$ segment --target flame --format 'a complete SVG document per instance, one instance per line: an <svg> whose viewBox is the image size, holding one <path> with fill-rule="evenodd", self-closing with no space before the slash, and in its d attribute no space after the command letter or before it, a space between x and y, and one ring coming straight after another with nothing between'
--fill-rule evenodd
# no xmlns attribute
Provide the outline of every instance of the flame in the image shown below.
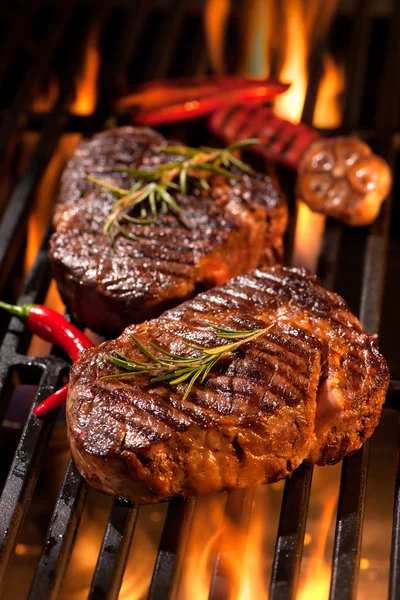
<svg viewBox="0 0 400 600"><path fill-rule="evenodd" d="M325 54L324 59L324 73L320 83L317 97L313 120L314 127L332 129L340 126L342 117L339 102L339 97L344 88L345 79L344 76L344 69L337 66L329 54Z"/></svg>
<svg viewBox="0 0 400 600"><path fill-rule="evenodd" d="M53 107L58 97L59 93L59 88L58 81L55 75L56 74L52 74L49 80L46 90L41 92L34 93L34 98L31 105L31 111L33 112L42 113L49 112Z"/></svg>
<svg viewBox="0 0 400 600"><path fill-rule="evenodd" d="M230 0L207 0L204 9L204 18L205 30L209 54L209 58L213 68L216 73L221 73L225 71L224 48L224 33L230 9Z"/></svg>
<svg viewBox="0 0 400 600"><path fill-rule="evenodd" d="M70 109L73 114L80 115L91 115L95 108L97 101L97 81L100 67L99 40L99 27L93 27L89 35L84 58L82 75L78 78L78 87L76 97Z"/></svg>
<svg viewBox="0 0 400 600"><path fill-rule="evenodd" d="M299 582L299 588L297 596L298 600L320 599L328 598L331 576L331 563L330 558L333 545L333 535L338 495L340 485L341 465L339 464L332 467L316 467L314 471L309 512L307 526L308 530L305 537L308 537L309 542L304 549Z"/></svg>
<svg viewBox="0 0 400 600"><path fill-rule="evenodd" d="M119 600L141 600L147 597L150 584L157 555L159 543L167 510L167 504L162 504L155 506L145 506L140 509L134 535L120 592L118 596Z"/></svg>
<svg viewBox="0 0 400 600"><path fill-rule="evenodd" d="M53 205L58 191L60 175L66 163L72 154L80 138L78 134L67 134L61 137L57 150L54 153L40 182L37 188L35 200L30 216L28 224L27 243L27 249L25 257L25 274L29 272L32 266L48 224Z"/></svg>
<svg viewBox="0 0 400 600"><path fill-rule="evenodd" d="M315 273L317 267L320 250L324 233L326 218L324 215L314 212L303 202L297 202L297 214L292 262L292 266L298 267L303 266Z"/></svg>
<svg viewBox="0 0 400 600"><path fill-rule="evenodd" d="M197 500L194 519L190 532L190 538L184 551L185 557L179 588L174 596L174 600L205 600L209 598L214 570L219 556L219 575L232 583L232 588L229 592L229 599L234 600L252 600L266 597L276 538L276 530L280 504L283 495L284 481L275 484L262 486L253 490L241 490L232 492L231 499L236 494L234 502L238 507L237 521L230 520L225 513L228 499L225 493ZM228 589L225 595L228 597Z"/></svg>
<svg viewBox="0 0 400 600"><path fill-rule="evenodd" d="M226 494L217 495L198 499L196 505L191 531L191 535L185 553L185 561L182 571L182 576L175 600L208 600L214 561L218 547L218 541L223 521Z"/></svg>
<svg viewBox="0 0 400 600"><path fill-rule="evenodd" d="M272 59L280 61L279 78L292 84L289 90L275 99L275 111L277 115L295 122L301 121L308 80L308 63L313 51L326 35L338 4L338 0L311 0L306 3L302 0L287 0L283 3L279 0L247 0L244 11L241 16L244 43L242 51L240 71L256 77L265 77L271 72ZM322 128L335 128L340 122L340 110L338 104L338 95L342 91L344 80L343 71L337 67L330 55L325 55L324 60L324 74L320 86L315 111L315 125ZM209 59L214 70L219 74L225 69L224 43L226 24L229 16L230 4L229 0L207 0L204 17Z"/></svg>
<svg viewBox="0 0 400 600"><path fill-rule="evenodd" d="M323 510L316 539L317 541L314 554L311 563L308 576L304 585L300 589L298 593L298 600L308 600L311 598L317 599L328 598L331 575L331 565L324 560L324 556L325 546L332 520L336 507L336 497L327 499Z"/></svg>
<svg viewBox="0 0 400 600"><path fill-rule="evenodd" d="M276 529L277 521L275 517L273 527L271 523L271 514L275 516L272 508L280 502L283 495L284 481L262 487L255 490L253 504L243 558L237 568L241 576L238 589L237 600L252 600L266 597L268 582L270 578L272 561L276 537Z"/></svg>
<svg viewBox="0 0 400 600"><path fill-rule="evenodd" d="M272 0L248 0L247 9L243 15L244 29L244 46L241 61L240 72L258 77L266 78L270 73L271 64L270 55L270 45L273 5Z"/></svg>
<svg viewBox="0 0 400 600"><path fill-rule="evenodd" d="M307 88L308 77L307 66L309 57L320 37L326 33L337 5L337 0L329 0L325 2L314 0L306 8L303 0L287 0L284 4L285 17L284 60L279 76L281 80L291 82L291 88L284 94L276 99L275 110L278 115L294 122L300 122ZM340 122L340 110L338 104L338 96L343 89L344 79L343 71L336 66L331 56L327 53L324 57L324 74L319 86L318 94L315 108L314 125L319 127L332 128L337 127Z"/></svg>
<svg viewBox="0 0 400 600"><path fill-rule="evenodd" d="M307 84L307 54L308 56L306 22L304 4L302 0L287 0L283 5L285 22L284 53L284 61L279 76L283 81L291 82L291 86L288 91L276 99L275 106L275 111L277 115L298 123L301 119Z"/></svg>

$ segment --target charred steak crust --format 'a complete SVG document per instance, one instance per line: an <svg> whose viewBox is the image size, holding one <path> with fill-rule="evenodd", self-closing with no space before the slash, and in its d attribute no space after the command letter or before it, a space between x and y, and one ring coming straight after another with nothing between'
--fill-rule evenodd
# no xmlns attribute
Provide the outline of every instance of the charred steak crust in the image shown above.
<svg viewBox="0 0 400 600"><path fill-rule="evenodd" d="M50 241L50 254L54 275L64 302L80 321L94 330L109 335L118 335L127 326L159 315L162 311L191 297L200 289L208 289L256 266L280 262L282 255L282 238L287 222L286 202L266 175L256 174L253 178L244 174L238 182L214 175L210 180L211 192L194 189L188 196L176 195L184 210L183 221L171 212L160 217L155 224L144 226L126 224L127 228L142 239L134 243L120 236L113 247L101 230L115 200L110 192L86 180L86 175L91 174L124 188L130 188L134 180L126 174L117 173L116 169L134 165L144 167L174 160L171 156L159 152L159 146L169 144L162 136L148 128L123 127L103 132L80 144L63 174L60 195L54 216L55 232Z"/></svg>
<svg viewBox="0 0 400 600"><path fill-rule="evenodd" d="M141 503L157 502L177 495L186 497L252 486L275 481L289 475L304 460L322 465L335 463L361 446L377 425L389 380L386 362L379 353L374 339L362 331L361 325L341 297L323 288L316 278L304 270L275 267L240 276L221 287L205 292L154 320L130 327L117 339L85 351L72 369L67 407L67 423L72 455L80 471L90 483L101 490ZM202 385L195 385L186 401L182 401L185 385L173 387L150 384L146 376L106 380L101 378L117 370L105 357L115 349L143 361L129 335L133 333L145 342L152 341L173 353L186 354L193 352L183 341L209 347L222 344L205 322L238 329L252 329L275 324L265 335L240 347L238 352L221 360Z"/></svg>

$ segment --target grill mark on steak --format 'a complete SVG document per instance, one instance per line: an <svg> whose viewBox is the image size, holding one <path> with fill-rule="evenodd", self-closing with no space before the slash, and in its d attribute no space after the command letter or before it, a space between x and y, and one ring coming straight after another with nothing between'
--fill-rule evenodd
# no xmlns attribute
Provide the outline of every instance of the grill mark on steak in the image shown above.
<svg viewBox="0 0 400 600"><path fill-rule="evenodd" d="M156 319L127 329L118 339L86 351L72 369L67 409L67 422L72 454L80 471L95 487L141 503L156 502L176 495L187 496L256 485L285 477L304 460L319 464L331 464L359 448L377 425L389 378L387 367L372 338L362 331L359 323L340 297L323 289L316 278L302 269L272 268L241 276L219 288L202 294ZM152 341L176 354L191 354L184 341L210 347L221 343L214 331L204 324L209 321L227 327L254 328L275 324L264 336L241 346L238 352L224 357L202 385L197 383L186 401L182 400L185 384L173 387L151 384L145 375L111 381L100 378L117 370L105 357L115 348L133 358L144 359L129 339L132 332L145 342Z"/></svg>
<svg viewBox="0 0 400 600"><path fill-rule="evenodd" d="M252 177L242 174L239 181L226 179L216 175L210 177L211 192L192 189L186 197L177 193L177 200L184 210L180 219L174 213L160 214L156 224L143 226L127 223L126 228L141 239L133 243L119 235L113 247L101 231L116 199L112 193L85 179L90 172L127 190L135 182L128 174L117 173L116 169L134 165L143 168L151 168L163 163L182 159L160 152L158 148L169 143L151 129L126 127L101 133L80 144L63 174L59 201L54 215L55 232L50 241L50 254L54 274L62 297L68 308L84 324L96 331L109 335L119 334L127 325L159 314L163 310L192 296L200 288L207 289L255 266L274 263L282 259L282 236L286 226L287 214L286 203L267 176L257 174Z"/></svg>

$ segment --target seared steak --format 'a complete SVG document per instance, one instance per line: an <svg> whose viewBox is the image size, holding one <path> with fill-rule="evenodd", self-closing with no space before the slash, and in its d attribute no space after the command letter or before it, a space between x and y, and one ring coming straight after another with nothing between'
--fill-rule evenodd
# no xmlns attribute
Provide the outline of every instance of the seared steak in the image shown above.
<svg viewBox="0 0 400 600"><path fill-rule="evenodd" d="M178 193L176 197L183 210L182 219L170 212L159 217L156 224L142 225L126 224L126 229L141 238L135 242L119 236L113 246L103 232L103 226L116 199L109 191L86 179L88 173L127 190L133 185L135 179L115 169L134 166L147 168L179 158L160 152L159 147L169 143L152 129L125 127L103 132L81 143L63 174L60 196L54 215L55 232L50 242L50 255L56 280L63 299L68 308L83 324L106 335L117 335L128 325L159 315L164 309L178 304L201 290L223 283L230 278L257 266L279 262L282 256L282 236L286 227L287 213L286 203L267 176L258 174L253 177L242 175L239 182L216 175L210 178L211 191L193 189L185 196Z"/></svg>
<svg viewBox="0 0 400 600"><path fill-rule="evenodd" d="M389 379L387 366L372 337L362 331L360 324L341 297L323 288L315 277L303 270L275 267L240 276L221 287L203 293L156 319L126 329L119 338L85 351L72 369L67 407L67 422L72 455L80 471L90 483L101 490L141 503L155 502L177 496L193 496L273 482L288 475L304 460L321 465L334 463L358 449L372 433L378 423ZM116 379L101 379L106 375L121 372L106 358L116 350L135 360L147 360L131 340L132 333L146 344L150 341L168 351L185 357L197 352L184 342L211 348L224 343L206 323L242 330L272 327L266 334L244 344L236 352L221 359L202 384L195 384L187 399L183 400L186 383L175 386L150 383L148 375L138 375Z"/></svg>

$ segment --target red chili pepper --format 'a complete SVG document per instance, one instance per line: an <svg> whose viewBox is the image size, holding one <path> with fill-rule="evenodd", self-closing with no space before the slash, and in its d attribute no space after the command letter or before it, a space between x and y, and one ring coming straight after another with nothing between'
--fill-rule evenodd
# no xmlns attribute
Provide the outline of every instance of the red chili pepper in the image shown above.
<svg viewBox="0 0 400 600"><path fill-rule="evenodd" d="M30 330L44 340L56 344L65 350L73 361L77 360L83 349L94 346L93 343L86 335L57 312L45 306L30 304L20 306L12 305L0 301L0 307L26 323Z"/></svg>
<svg viewBox="0 0 400 600"><path fill-rule="evenodd" d="M49 397L36 407L34 408L33 413L37 416L43 415L49 411L66 403L69 385L65 384L64 386L49 396Z"/></svg>
<svg viewBox="0 0 400 600"><path fill-rule="evenodd" d="M228 144L238 140L256 136L260 140L260 144L248 148L249 151L260 154L265 158L284 165L292 169L297 170L298 163L301 155L311 142L320 137L318 132L304 124L295 124L275 116L270 108L262 105L250 106L234 104L228 107L224 107L215 112L209 117L208 124L212 133Z"/></svg>
<svg viewBox="0 0 400 600"><path fill-rule="evenodd" d="M135 123L146 125L157 125L191 119L206 115L228 103L239 102L244 103L269 100L288 89L290 85L273 78L260 80L236 76L205 76L153 81L139 86L135 92L117 101L116 108L132 112L132 117Z"/></svg>
<svg viewBox="0 0 400 600"><path fill-rule="evenodd" d="M25 322L30 330L44 340L56 344L65 350L74 362L78 359L83 350L94 346L93 342L80 330L55 311L45 306L30 304L18 306L10 304L0 301L0 308L5 310L10 314ZM68 385L66 385L54 393L38 406L34 410L34 414L38 415L43 414L49 410L64 403L66 400Z"/></svg>

